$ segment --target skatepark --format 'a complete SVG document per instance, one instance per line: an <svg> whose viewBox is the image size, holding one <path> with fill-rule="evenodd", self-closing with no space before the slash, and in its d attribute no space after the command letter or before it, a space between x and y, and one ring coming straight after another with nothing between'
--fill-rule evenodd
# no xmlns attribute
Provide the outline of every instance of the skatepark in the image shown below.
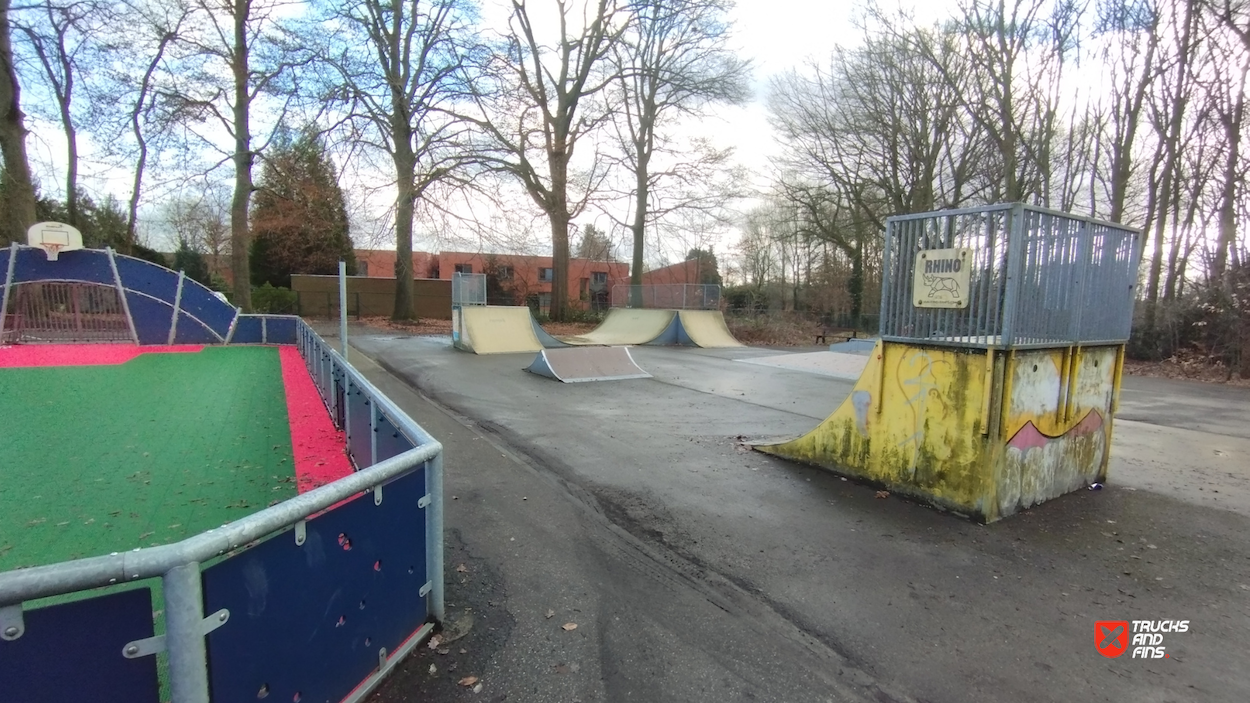
<svg viewBox="0 0 1250 703"><path fill-rule="evenodd" d="M448 656L425 652L381 692L386 701L414 690L453 696L454 681L427 671L459 661L453 677L479 675L491 687L535 700L890 700L902 701L1245 700L1250 682L1237 666L1250 645L1245 625L1250 603L1250 551L1243 537L1250 526L1250 476L1245 469L1250 433L1238 419L1250 410L1250 392L1176 381L1126 377L1106 488L1079 491L985 527L817 469L746 450L744 443L803 434L825 418L853 389L852 379L748 361L783 356L778 350L631 347L633 358L654 378L608 383L559 384L523 371L533 354L474 355L456 351L446 337L411 337L354 329L352 361L423 424L447 438L449 629L469 620ZM1196 624L1160 661L1106 659L1095 652L1092 633L1095 619L1187 618Z"/></svg>
<svg viewBox="0 0 1250 703"><path fill-rule="evenodd" d="M1250 679L1236 665L1250 649L1250 552L1243 537L1250 522L1249 430L1237 418L1250 408L1250 394L1240 389L1123 376L1114 339L1128 330L1106 316L1108 304L1091 302L1085 327L1055 315L1054 297L1071 291L1073 268L1055 268L1033 258L1012 343L1006 329L970 327L955 310L926 311L922 295L883 325L890 341L852 350L679 346L655 319L645 333L668 344L589 333L589 342L629 344L630 359L651 378L564 385L525 371L535 352L467 354L449 339L357 331L352 352L378 385L413 404L413 415L448 432L450 560L463 563L447 625L461 656L422 655L389 689L439 692L447 663L529 698L559 700L864 700L889 701L1246 700ZM1165 659L1108 658L1094 646L1095 622L1188 619L1190 632L1170 639ZM1104 302L1126 279L1110 270L1082 273ZM1102 265L1130 270L1133 250L1109 245ZM954 241L946 256L967 257Z"/></svg>

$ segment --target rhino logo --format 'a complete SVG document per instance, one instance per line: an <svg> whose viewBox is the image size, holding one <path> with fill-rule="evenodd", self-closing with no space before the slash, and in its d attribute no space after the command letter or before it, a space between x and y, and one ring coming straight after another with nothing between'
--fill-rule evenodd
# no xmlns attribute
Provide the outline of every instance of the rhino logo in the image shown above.
<svg viewBox="0 0 1250 703"><path fill-rule="evenodd" d="M938 293L948 293L952 299L959 299L960 297L958 282L951 278L927 274L923 274L925 284L930 288L927 298L934 298Z"/></svg>

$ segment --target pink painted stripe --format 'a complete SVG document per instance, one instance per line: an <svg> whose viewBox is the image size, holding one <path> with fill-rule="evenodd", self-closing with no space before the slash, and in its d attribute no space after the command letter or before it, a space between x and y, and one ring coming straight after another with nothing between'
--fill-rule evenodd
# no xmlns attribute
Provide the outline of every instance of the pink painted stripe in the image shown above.
<svg viewBox="0 0 1250 703"><path fill-rule="evenodd" d="M345 452L345 435L335 427L298 350L292 346L281 346L279 350L288 411L297 486L300 494L348 475L354 471Z"/></svg>
<svg viewBox="0 0 1250 703"><path fill-rule="evenodd" d="M155 353L197 353L203 350L203 345L141 346L130 344L22 344L0 348L0 368L21 368L67 366L119 365L130 361L142 354Z"/></svg>

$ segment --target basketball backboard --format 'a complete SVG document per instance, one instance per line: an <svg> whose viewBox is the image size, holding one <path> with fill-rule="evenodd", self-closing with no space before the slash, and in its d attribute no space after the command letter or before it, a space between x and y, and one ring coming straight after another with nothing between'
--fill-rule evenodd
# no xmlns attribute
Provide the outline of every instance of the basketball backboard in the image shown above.
<svg viewBox="0 0 1250 703"><path fill-rule="evenodd" d="M57 261L59 253L65 251L83 249L82 235L77 229L67 224L55 222L42 222L31 226L28 230L28 246L43 248L49 261Z"/></svg>

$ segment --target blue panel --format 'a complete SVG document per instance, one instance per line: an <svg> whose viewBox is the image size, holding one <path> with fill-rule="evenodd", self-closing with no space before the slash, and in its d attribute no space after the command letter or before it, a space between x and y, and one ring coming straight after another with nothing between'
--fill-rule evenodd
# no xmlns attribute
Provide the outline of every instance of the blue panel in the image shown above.
<svg viewBox="0 0 1250 703"><path fill-rule="evenodd" d="M426 620L427 610L419 589L425 582L425 512L416 506L425 491L425 468L385 484L381 506L367 493L307 522L305 544L297 547L291 529L208 568L202 575L207 612L229 608L230 622L208 635L212 701L256 701L263 690L267 701L339 701L377 668L379 647L392 652Z"/></svg>
<svg viewBox="0 0 1250 703"><path fill-rule="evenodd" d="M678 331L682 329L679 314L675 313L672 320L662 333L653 340L645 344L651 345L673 345L682 344L678 336L685 334Z"/></svg>
<svg viewBox="0 0 1250 703"><path fill-rule="evenodd" d="M222 341L207 328L198 321L184 312L180 312L175 337L175 344L218 344Z"/></svg>
<svg viewBox="0 0 1250 703"><path fill-rule="evenodd" d="M180 307L201 321L216 332L223 338L228 334L229 328L236 314L236 309L229 304L216 297L211 290L192 280L185 280L180 303Z"/></svg>
<svg viewBox="0 0 1250 703"><path fill-rule="evenodd" d="M414 448L413 443L396 428L383 414L379 413L378 422L376 433L377 461L379 462L400 454Z"/></svg>
<svg viewBox="0 0 1250 703"><path fill-rule="evenodd" d="M175 299L177 290L178 274L168 268L146 261L122 255L116 255L115 260L124 288L141 292L158 299L168 301L171 305Z"/></svg>
<svg viewBox="0 0 1250 703"><path fill-rule="evenodd" d="M231 337L231 344L259 344L263 342L262 327L261 318L253 315L240 315L233 334Z"/></svg>
<svg viewBox="0 0 1250 703"><path fill-rule="evenodd" d="M168 343L169 329L172 318L172 304L154 299L133 291L127 290L125 299L134 322L140 345L163 345Z"/></svg>
<svg viewBox="0 0 1250 703"><path fill-rule="evenodd" d="M297 319L292 317L283 317L271 316L266 319L266 343L271 344L295 344L297 339Z"/></svg>
<svg viewBox="0 0 1250 703"><path fill-rule="evenodd" d="M353 386L348 387L348 394L346 399L348 416L347 433L347 442L349 453L355 461L357 469L362 469L372 465L372 438L370 418L370 402L359 388Z"/></svg>
<svg viewBox="0 0 1250 703"><path fill-rule="evenodd" d="M137 588L93 598L39 608L24 613L25 633L15 641L0 641L0 701L22 701L118 703L158 703L159 693L155 655L126 660L121 653L128 642L151 637L153 633L151 594L149 588Z"/></svg>
<svg viewBox="0 0 1250 703"><path fill-rule="evenodd" d="M0 250L0 285L2 285L8 272L8 263L10 256L11 248L6 246Z"/></svg>
<svg viewBox="0 0 1250 703"><path fill-rule="evenodd" d="M71 280L116 285L106 251L99 250L80 250L61 252L57 261L48 261L45 252L38 248L23 247L18 250L17 262L14 273L13 283L43 280Z"/></svg>

